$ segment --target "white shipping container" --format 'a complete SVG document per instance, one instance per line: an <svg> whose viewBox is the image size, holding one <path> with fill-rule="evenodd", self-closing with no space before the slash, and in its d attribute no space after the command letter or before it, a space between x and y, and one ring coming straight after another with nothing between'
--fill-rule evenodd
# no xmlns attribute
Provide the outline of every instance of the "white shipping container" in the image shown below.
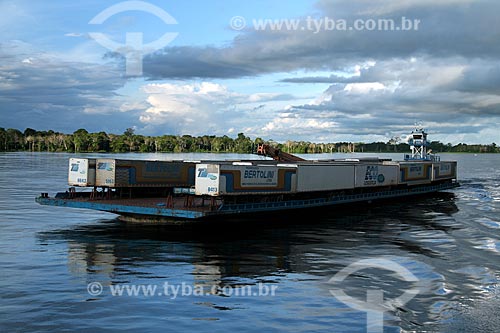
<svg viewBox="0 0 500 333"><path fill-rule="evenodd" d="M305 192L324 191L346 189L350 189L354 188L354 164L298 164L297 173L297 192Z"/></svg>
<svg viewBox="0 0 500 333"><path fill-rule="evenodd" d="M398 181L399 171L399 165L395 164L361 164L355 166L355 187L359 188L362 187L371 187L384 186L397 185Z"/></svg>
<svg viewBox="0 0 500 333"><path fill-rule="evenodd" d="M220 182L220 172L219 174L220 166L217 164L197 164L195 172L196 172L195 179L195 195L213 195L215 196L219 195L221 185Z"/></svg>
<svg viewBox="0 0 500 333"><path fill-rule="evenodd" d="M86 187L95 186L96 168L96 159L78 158L69 158L68 181L68 185L73 186L77 186Z"/></svg>
<svg viewBox="0 0 500 333"><path fill-rule="evenodd" d="M117 179L126 178L128 177L128 174L121 178L120 175L115 173L116 168L116 164L115 159L97 159L96 176L96 186L105 186L114 187L117 182Z"/></svg>

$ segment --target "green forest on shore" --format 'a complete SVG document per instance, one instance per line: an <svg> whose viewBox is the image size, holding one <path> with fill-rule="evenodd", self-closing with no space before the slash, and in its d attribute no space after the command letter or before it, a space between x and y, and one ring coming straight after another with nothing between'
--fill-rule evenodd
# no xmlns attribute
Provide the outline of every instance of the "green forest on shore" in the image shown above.
<svg viewBox="0 0 500 333"><path fill-rule="evenodd" d="M284 151L297 154L317 153L354 152L409 152L408 144L399 142L398 138L392 138L387 142L359 143L347 142L325 143L316 143L290 140L283 143L257 138L253 140L240 132L236 138L225 136L203 135L205 136L177 135L147 136L135 134L135 131L131 128L126 129L123 134L109 134L105 132L90 133L84 129L79 129L71 134L60 133L51 130L43 131L26 128L23 132L17 129L5 129L0 127L0 151L67 152L111 152L115 153L132 152L173 152L177 153L190 152L239 153L253 153L257 144L266 143ZM431 141L429 149L436 153L446 152L465 153L500 153L500 148L494 143L488 145L459 143L455 145L442 143L438 141Z"/></svg>

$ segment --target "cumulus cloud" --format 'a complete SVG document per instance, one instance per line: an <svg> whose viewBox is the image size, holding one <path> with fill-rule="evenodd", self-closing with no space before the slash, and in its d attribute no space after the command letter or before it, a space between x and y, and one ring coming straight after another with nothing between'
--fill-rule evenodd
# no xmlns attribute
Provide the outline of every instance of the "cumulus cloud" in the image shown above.
<svg viewBox="0 0 500 333"><path fill-rule="evenodd" d="M200 82L198 83L154 83L143 86L144 92L148 95L147 100L149 107L140 115L140 121L150 129L154 127L163 129L170 133L199 135L212 134L224 135L234 131L234 125L241 130L250 128L257 125L261 119L258 115L266 112L266 104L281 101L295 100L295 97L289 94L269 93L263 93L245 94L232 91L222 84L210 82Z"/></svg>
<svg viewBox="0 0 500 333"><path fill-rule="evenodd" d="M312 118L319 118L326 123L334 121L336 125L331 127L332 133L359 138L372 139L401 134L402 129L410 130L414 122L421 121L434 130L434 140L452 140L447 142L457 143L465 137L479 139L478 132L490 133L489 139L495 141L500 139L499 134L491 135L491 123L493 118L495 122L500 122L500 96L496 87L498 64L488 60L477 60L467 65L462 58L442 60L430 58L411 58L407 60L399 59L382 61L360 71L359 75L344 78L330 77L318 78L317 82L327 81L334 82L322 93L325 97L318 103L310 103L292 106L289 110L294 112L296 123L306 123ZM279 128L281 123L290 119L288 115L278 117L265 127L269 128ZM304 78L310 82L314 82L314 77ZM484 74L476 77L471 72Z"/></svg>

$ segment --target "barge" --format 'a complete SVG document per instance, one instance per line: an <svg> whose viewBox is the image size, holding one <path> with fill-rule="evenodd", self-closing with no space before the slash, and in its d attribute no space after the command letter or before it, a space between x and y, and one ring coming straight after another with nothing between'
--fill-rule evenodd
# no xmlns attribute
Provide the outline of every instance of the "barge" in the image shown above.
<svg viewBox="0 0 500 333"><path fill-rule="evenodd" d="M421 128L417 128L409 135L408 142L412 151L399 161L376 158L308 160L278 150L266 145L259 145L257 153L273 160L212 161L139 161L104 159L90 160L71 159L68 178L69 189L52 197L45 193L35 199L41 205L68 207L103 211L117 214L120 219L129 221L179 223L202 221L249 214L286 211L385 200L419 195L452 189L458 186L456 161L441 161L439 157L428 152L427 133ZM74 189L78 186L92 190L79 192Z"/></svg>

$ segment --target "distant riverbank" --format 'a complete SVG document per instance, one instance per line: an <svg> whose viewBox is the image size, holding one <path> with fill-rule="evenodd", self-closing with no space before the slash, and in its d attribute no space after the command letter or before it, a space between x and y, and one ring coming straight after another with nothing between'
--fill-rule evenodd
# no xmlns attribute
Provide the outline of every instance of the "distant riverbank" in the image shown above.
<svg viewBox="0 0 500 333"><path fill-rule="evenodd" d="M0 151L21 151L83 153L123 153L127 152L142 153L152 153L156 152L171 153L234 153L247 154L255 152L257 144L267 143L283 151L294 154L341 153L363 152L368 153L403 153L409 151L409 145L396 138L392 138L386 142L359 143L353 142L317 143L289 140L283 143L259 138L252 139L239 132L236 137L208 135L201 136L179 135L148 136L135 134L134 130L129 128L122 134L109 134L105 132L90 133L84 129L80 129L70 134L61 133L53 131L39 131L29 128L22 132L17 129L5 129L0 127ZM461 143L454 145L449 143L445 144L438 141L431 141L428 149L434 153L500 153L500 148L494 143L486 145L482 144L469 144Z"/></svg>

